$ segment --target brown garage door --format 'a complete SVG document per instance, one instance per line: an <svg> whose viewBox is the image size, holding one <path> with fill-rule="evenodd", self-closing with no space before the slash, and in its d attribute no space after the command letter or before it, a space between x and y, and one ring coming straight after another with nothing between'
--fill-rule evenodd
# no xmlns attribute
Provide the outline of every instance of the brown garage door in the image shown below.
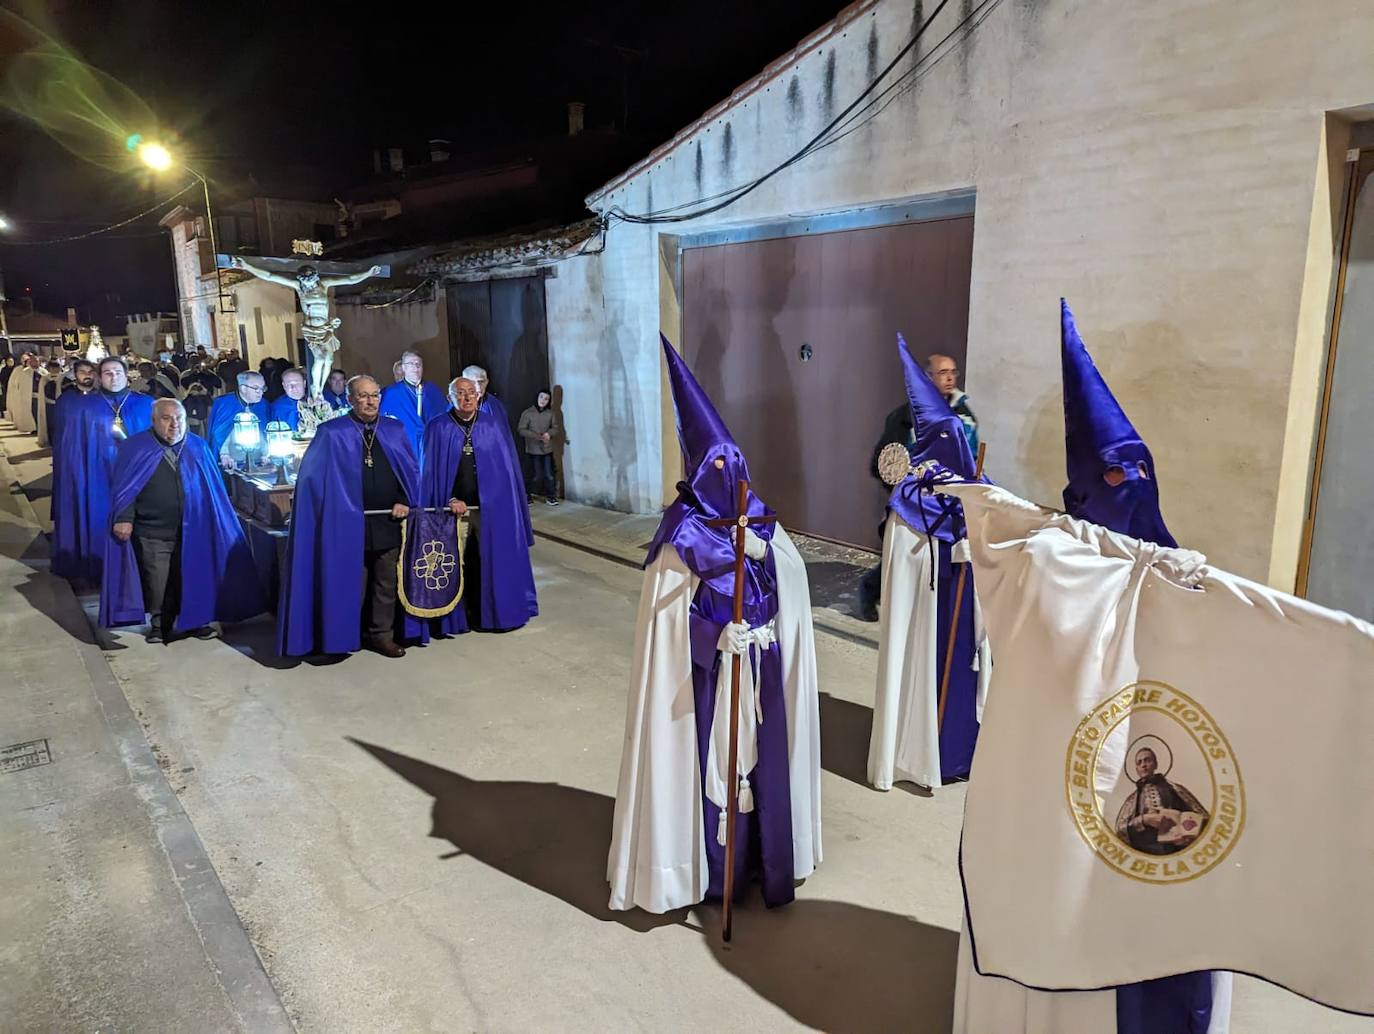
<svg viewBox="0 0 1374 1034"><path fill-rule="evenodd" d="M974 218L970 216L688 249L683 252L683 348L685 356L744 450L760 497L776 509L790 529L874 549L886 496L869 472L870 458L888 412L906 400L894 336L900 329L920 360L933 351L954 356L964 367Z"/></svg>

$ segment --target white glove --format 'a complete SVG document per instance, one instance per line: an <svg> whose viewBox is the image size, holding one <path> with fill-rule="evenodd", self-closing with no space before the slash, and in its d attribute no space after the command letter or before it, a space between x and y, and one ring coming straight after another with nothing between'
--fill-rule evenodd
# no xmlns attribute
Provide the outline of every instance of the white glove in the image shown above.
<svg viewBox="0 0 1374 1034"><path fill-rule="evenodd" d="M746 654L751 640L750 629L745 623L726 623L717 642L717 648L721 653L736 654Z"/></svg>
<svg viewBox="0 0 1374 1034"><path fill-rule="evenodd" d="M767 556L768 543L757 535L751 528L745 527L744 546L746 556L751 559L761 561Z"/></svg>

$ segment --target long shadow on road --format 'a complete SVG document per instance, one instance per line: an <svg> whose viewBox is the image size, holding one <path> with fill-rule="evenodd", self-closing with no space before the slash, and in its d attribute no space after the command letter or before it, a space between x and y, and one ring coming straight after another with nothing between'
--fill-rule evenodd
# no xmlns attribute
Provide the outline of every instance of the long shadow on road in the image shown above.
<svg viewBox="0 0 1374 1034"><path fill-rule="evenodd" d="M554 783L476 780L350 737L350 741L433 799L431 836L537 890L560 899L593 920L618 923L641 934L675 924L702 930L713 958L725 970L806 1026L837 1032L944 1031L952 1024L957 934L904 916L840 901L800 899L788 907L771 911L757 906L757 897L738 911L732 944L720 942L718 908L704 905L691 910L698 923L687 922L687 909L657 917L639 910L610 911L605 871L615 802L608 796Z"/></svg>

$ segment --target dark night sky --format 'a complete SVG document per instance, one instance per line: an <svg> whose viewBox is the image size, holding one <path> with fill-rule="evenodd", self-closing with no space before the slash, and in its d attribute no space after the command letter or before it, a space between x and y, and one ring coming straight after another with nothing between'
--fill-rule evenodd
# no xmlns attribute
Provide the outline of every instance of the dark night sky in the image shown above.
<svg viewBox="0 0 1374 1034"><path fill-rule="evenodd" d="M160 120L159 132L222 189L252 176L305 197L346 186L370 175L372 148L448 137L456 155L566 130L566 101L585 101L588 129L621 123L628 97L628 131L649 147L672 134L844 8L845 0L707 0L669 6L624 0L594 4L328 4L293 2L187 3L182 0L125 0L119 3L0 0L0 19L19 14L139 96ZM91 142L104 153L99 164L80 159L31 124L0 109L0 212L21 228L13 239L39 240L81 232L137 213L187 181L170 172L155 180L107 143ZM154 215L101 240L42 247L0 246L0 263L11 298L31 285L38 308L58 314L77 304L83 318L150 309L175 309L169 248ZM13 55L28 44L11 18L0 22L0 70L9 75Z"/></svg>

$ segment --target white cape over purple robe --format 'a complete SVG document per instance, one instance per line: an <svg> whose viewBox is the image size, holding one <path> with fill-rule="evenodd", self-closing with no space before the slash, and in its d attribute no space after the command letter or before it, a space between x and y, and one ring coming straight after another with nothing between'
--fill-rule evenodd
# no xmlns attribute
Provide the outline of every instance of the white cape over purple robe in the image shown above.
<svg viewBox="0 0 1374 1034"><path fill-rule="evenodd" d="M690 607L698 582L672 546L665 544L646 570L637 623L636 642L608 869L611 909L641 908L656 914L696 904L706 895L708 876L689 631ZM813 627L805 565L780 525L772 536L779 600L775 630L781 655L787 716L795 878L807 878L822 859L821 828L819 707Z"/></svg>

